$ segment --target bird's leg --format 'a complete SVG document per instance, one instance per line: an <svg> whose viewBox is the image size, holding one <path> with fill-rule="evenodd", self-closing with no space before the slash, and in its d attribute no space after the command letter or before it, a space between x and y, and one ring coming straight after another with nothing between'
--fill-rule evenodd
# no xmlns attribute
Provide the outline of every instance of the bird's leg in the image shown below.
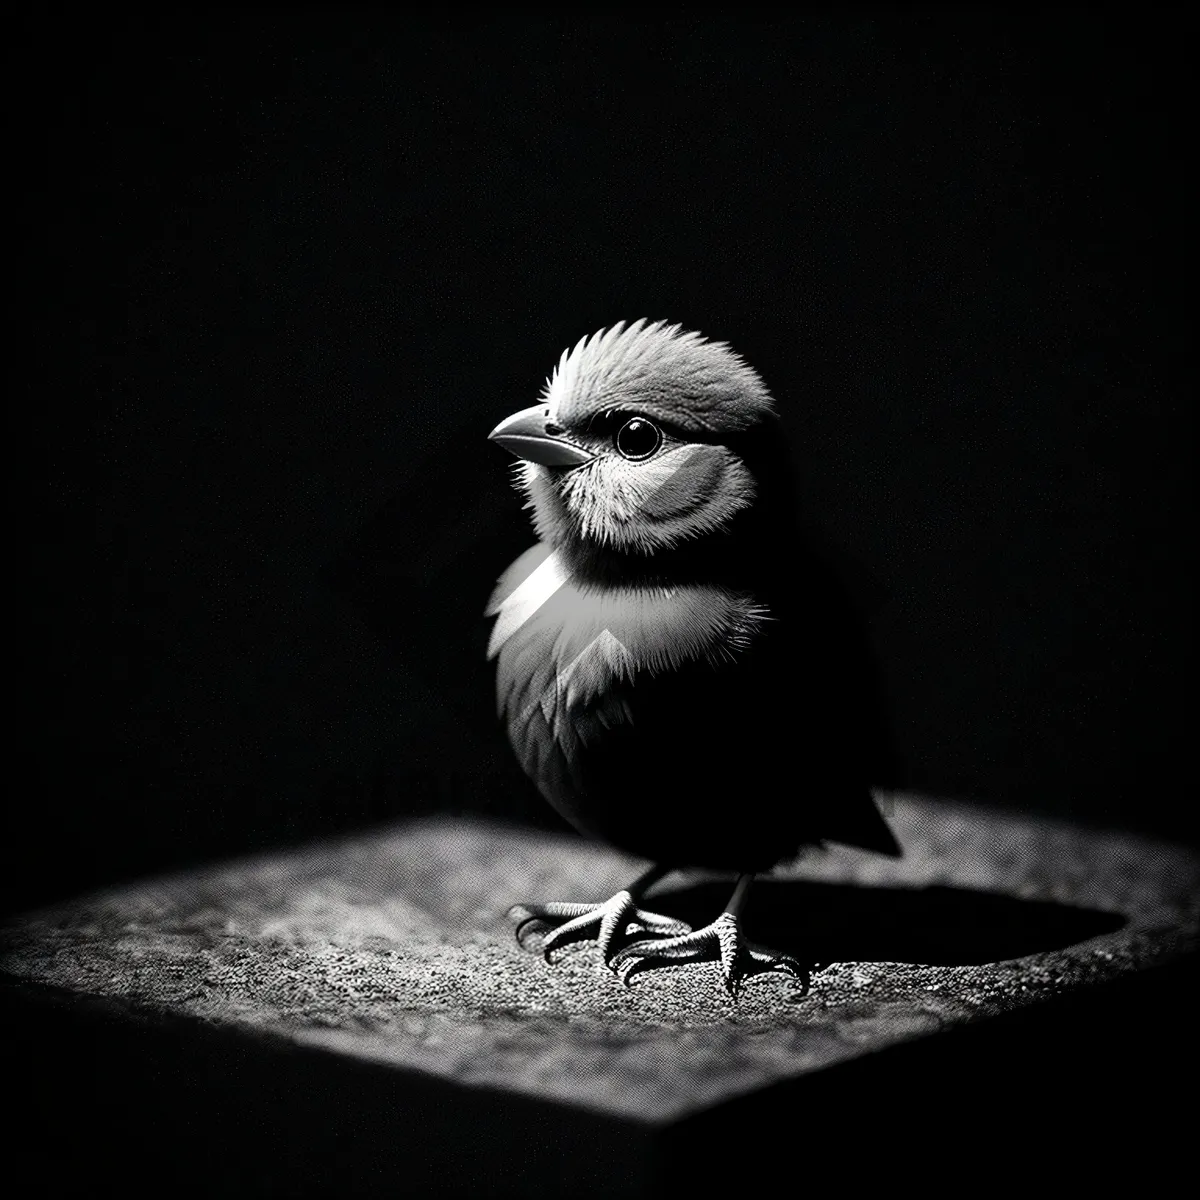
<svg viewBox="0 0 1200 1200"><path fill-rule="evenodd" d="M593 926L604 961L610 961L615 941L634 926L653 936L674 937L689 933L690 926L678 920L639 908L637 903L648 889L671 871L671 867L653 866L609 900L598 903L551 902L538 906L518 905L509 910L509 916L516 921L518 942L527 924L535 922L556 925L543 940L543 953L547 960L555 947L590 936Z"/></svg>
<svg viewBox="0 0 1200 1200"><path fill-rule="evenodd" d="M732 994L742 979L767 971L783 971L799 979L806 992L810 985L810 969L789 955L774 953L745 941L740 930L740 915L755 875L742 873L738 878L734 892L724 912L712 923L693 932L656 941L636 941L614 955L610 965L615 972L627 963L633 963L625 977L627 986L634 974L657 963L676 961L692 961L719 957L725 988Z"/></svg>

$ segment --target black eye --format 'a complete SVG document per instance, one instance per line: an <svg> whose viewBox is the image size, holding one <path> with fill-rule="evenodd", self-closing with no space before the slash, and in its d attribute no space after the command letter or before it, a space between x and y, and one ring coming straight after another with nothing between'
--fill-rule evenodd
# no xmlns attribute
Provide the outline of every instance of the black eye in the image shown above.
<svg viewBox="0 0 1200 1200"><path fill-rule="evenodd" d="M624 457L631 460L643 460L654 454L662 444L663 436L658 427L646 419L634 416L623 424L614 437L614 444L619 453Z"/></svg>

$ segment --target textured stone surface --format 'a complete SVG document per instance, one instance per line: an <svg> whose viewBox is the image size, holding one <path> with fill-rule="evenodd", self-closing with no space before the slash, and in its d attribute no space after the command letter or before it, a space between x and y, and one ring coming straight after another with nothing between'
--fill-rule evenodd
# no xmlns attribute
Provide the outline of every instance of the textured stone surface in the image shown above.
<svg viewBox="0 0 1200 1200"><path fill-rule="evenodd" d="M839 962L817 974L807 997L785 976L759 975L734 1000L723 993L715 963L686 964L640 973L629 988L603 968L592 942L566 947L551 965L517 945L505 913L513 903L551 899L601 900L626 884L644 864L576 839L471 821L426 820L99 893L22 918L5 929L2 969L20 979L229 1027L265 1031L359 1058L412 1068L461 1083L518 1091L640 1121L662 1122L871 1051L1026 1006L1175 958L1195 947L1200 923L1200 866L1187 850L1126 835L1091 831L975 808L898 795L889 818L906 852L898 862L838 847L814 853L756 886L745 920L749 936L774 948ZM703 923L721 911L732 881L677 875L659 886L652 907Z"/></svg>

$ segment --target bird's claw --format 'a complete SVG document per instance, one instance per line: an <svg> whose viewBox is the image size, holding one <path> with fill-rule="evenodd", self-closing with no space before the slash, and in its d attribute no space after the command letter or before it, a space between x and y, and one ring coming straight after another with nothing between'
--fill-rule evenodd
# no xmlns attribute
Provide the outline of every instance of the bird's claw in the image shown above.
<svg viewBox="0 0 1200 1200"><path fill-rule="evenodd" d="M696 961L719 958L725 990L734 996L742 980L764 972L778 971L791 975L801 983L803 995L809 991L812 971L820 967L808 967L790 955L774 953L743 940L737 917L726 911L709 925L693 932L656 941L639 941L629 944L614 956L610 965L615 972L630 963L623 980L628 987L633 976L659 963L674 961Z"/></svg>
<svg viewBox="0 0 1200 1200"><path fill-rule="evenodd" d="M631 892L622 890L608 900L600 903L551 902L538 906L518 905L509 910L509 916L517 922L516 935L519 943L526 927L532 923L557 924L543 939L542 953L548 963L553 949L588 936L592 926L598 926L596 937L605 963L610 965L616 941L635 927L655 937L677 937L691 933L690 926L676 919L638 908Z"/></svg>

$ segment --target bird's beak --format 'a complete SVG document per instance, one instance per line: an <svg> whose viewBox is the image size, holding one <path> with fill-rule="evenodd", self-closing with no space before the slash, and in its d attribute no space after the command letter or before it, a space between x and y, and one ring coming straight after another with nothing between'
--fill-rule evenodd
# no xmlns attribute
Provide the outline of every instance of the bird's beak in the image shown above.
<svg viewBox="0 0 1200 1200"><path fill-rule="evenodd" d="M576 467L591 461L596 456L568 438L563 430L550 420L545 403L522 410L505 419L487 436L520 459L548 466Z"/></svg>

